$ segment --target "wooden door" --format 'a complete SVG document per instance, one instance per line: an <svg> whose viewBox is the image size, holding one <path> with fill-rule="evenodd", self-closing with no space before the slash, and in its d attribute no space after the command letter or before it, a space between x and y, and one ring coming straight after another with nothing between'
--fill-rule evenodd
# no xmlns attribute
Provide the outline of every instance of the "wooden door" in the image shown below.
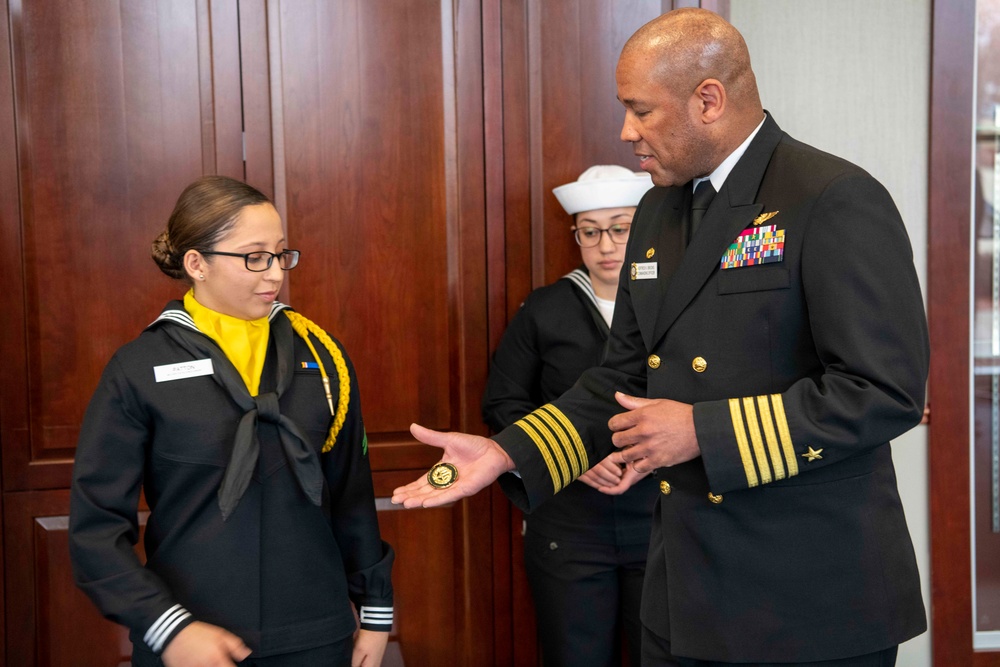
<svg viewBox="0 0 1000 667"><path fill-rule="evenodd" d="M220 172L241 178L239 102L213 90L215 68L229 58L238 61L235 26L212 20L227 3L88 2L84 0L10 0L7 6L11 43L1 56L13 73L13 87L4 88L5 106L14 110L13 127L1 154L8 175L4 193L4 247L11 255L11 285L0 298L8 320L0 335L5 364L2 400L3 478L5 491L67 487L82 412L104 365L116 348L134 336L178 289L152 266L146 249L163 227L181 188L203 173Z"/></svg>
<svg viewBox="0 0 1000 667"><path fill-rule="evenodd" d="M484 433L477 409L487 367L482 23L479 3L438 0L341 1L299 0L257 4L266 11L275 201L287 224L291 246L304 250L301 264L289 278L289 303L333 333L344 345L357 368L384 538L395 545L396 622L393 631L407 665L490 664L494 658L491 523L491 498L485 493L442 509L401 511L386 502L394 487L414 480L440 458L436 450L416 443L407 430L412 421L434 429ZM248 173L258 167L248 159Z"/></svg>
<svg viewBox="0 0 1000 667"><path fill-rule="evenodd" d="M243 177L236 0L157 2L69 0L7 0L0 7L0 247L6 261L6 285L0 296L4 322L0 330L3 381L0 385L0 434L4 522L6 665L110 665L130 654L124 630L103 620L73 584L66 549L69 481L79 422L105 363L116 348L137 335L179 289L149 260L148 247L163 227L181 189L204 172Z"/></svg>
<svg viewBox="0 0 1000 667"><path fill-rule="evenodd" d="M991 414L991 376L996 377L997 352L984 339L983 315L992 309L990 258L997 243L998 224L996 170L982 165L983 152L1000 155L1000 113L993 110L997 107L995 58L998 30L996 1L956 0L934 3L930 128L928 239L928 314L931 341L929 455L931 554L931 625L934 664L946 665L1000 665L998 614L1000 607L1000 529L989 514L998 501L995 434L996 416ZM975 647L978 635L993 635L988 646Z"/></svg>

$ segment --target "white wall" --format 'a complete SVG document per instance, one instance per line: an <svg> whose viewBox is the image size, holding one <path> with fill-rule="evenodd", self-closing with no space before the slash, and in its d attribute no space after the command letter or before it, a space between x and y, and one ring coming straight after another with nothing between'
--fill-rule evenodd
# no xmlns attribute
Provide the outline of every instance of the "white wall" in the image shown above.
<svg viewBox="0 0 1000 667"><path fill-rule="evenodd" d="M928 111L931 9L929 0L731 0L731 19L747 41L764 106L786 132L799 139L864 167L887 187L902 214L913 245L916 269L926 293ZM894 442L893 451L900 489L921 573L925 603L929 613L929 542L926 426L919 426ZM931 666L929 631L901 646L897 664L901 667Z"/></svg>

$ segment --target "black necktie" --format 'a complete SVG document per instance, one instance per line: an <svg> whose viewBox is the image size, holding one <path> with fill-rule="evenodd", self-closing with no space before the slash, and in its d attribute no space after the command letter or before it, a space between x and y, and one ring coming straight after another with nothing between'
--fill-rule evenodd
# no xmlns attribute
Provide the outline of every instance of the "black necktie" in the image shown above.
<svg viewBox="0 0 1000 667"><path fill-rule="evenodd" d="M707 179L700 182L695 189L692 200L691 217L691 238L695 235L698 227L706 211L709 207L716 192L709 179Z"/></svg>

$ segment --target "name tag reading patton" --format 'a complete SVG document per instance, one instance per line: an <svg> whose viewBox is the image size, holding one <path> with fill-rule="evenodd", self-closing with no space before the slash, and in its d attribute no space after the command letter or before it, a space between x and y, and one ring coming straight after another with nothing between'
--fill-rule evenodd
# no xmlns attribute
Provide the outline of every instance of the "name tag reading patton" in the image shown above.
<svg viewBox="0 0 1000 667"><path fill-rule="evenodd" d="M154 367L154 374L156 382L164 382L181 379L210 375L214 373L213 365L211 359L204 359Z"/></svg>
<svg viewBox="0 0 1000 667"><path fill-rule="evenodd" d="M632 280L657 279L657 262L643 262L641 263L632 263L630 272Z"/></svg>

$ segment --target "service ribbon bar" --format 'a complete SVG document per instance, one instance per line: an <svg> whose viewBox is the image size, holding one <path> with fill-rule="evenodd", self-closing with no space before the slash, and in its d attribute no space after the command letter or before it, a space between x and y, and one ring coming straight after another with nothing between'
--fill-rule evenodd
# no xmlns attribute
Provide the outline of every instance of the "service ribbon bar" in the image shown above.
<svg viewBox="0 0 1000 667"><path fill-rule="evenodd" d="M721 269L727 269L782 261L785 236L785 229L776 229L776 225L765 225L746 229L736 238L722 258L721 263Z"/></svg>

